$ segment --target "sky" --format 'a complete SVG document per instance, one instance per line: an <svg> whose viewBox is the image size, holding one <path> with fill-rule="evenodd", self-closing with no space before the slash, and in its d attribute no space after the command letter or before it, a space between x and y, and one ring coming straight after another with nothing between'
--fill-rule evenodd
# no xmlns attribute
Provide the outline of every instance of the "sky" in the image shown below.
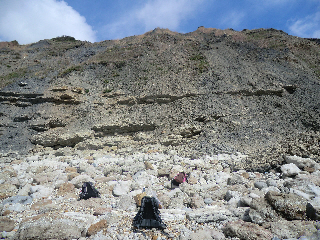
<svg viewBox="0 0 320 240"><path fill-rule="evenodd" d="M94 42L123 38L128 36L139 35L159 27L182 33L186 33L194 31L200 26L211 28L225 29L230 28L240 31L244 29L271 28L282 30L293 36L312 38L320 38L320 0L116 0L0 0L0 41L11 41L16 40L21 44L27 44L64 35L71 36L79 40Z"/></svg>

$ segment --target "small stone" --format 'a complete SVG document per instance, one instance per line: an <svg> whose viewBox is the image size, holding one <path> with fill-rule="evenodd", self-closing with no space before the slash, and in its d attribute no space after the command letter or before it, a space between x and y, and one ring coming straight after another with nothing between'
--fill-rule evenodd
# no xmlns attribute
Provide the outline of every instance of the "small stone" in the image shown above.
<svg viewBox="0 0 320 240"><path fill-rule="evenodd" d="M278 186L276 181L272 179L268 179L266 182L268 186L272 186L277 187Z"/></svg>
<svg viewBox="0 0 320 240"><path fill-rule="evenodd" d="M315 168L305 166L303 169L303 170L308 172L311 173L315 172L316 171Z"/></svg>
<svg viewBox="0 0 320 240"><path fill-rule="evenodd" d="M76 188L81 188L84 182L90 182L94 183L95 181L89 176L85 174L80 174L82 175L79 175L74 178L70 181Z"/></svg>
<svg viewBox="0 0 320 240"><path fill-rule="evenodd" d="M250 173L244 172L240 174L242 175L241 176L245 178L245 179L249 179L250 175L248 174Z"/></svg>
<svg viewBox="0 0 320 240"><path fill-rule="evenodd" d="M13 230L15 226L15 221L12 220L6 217L4 217L0 216L0 232L7 231L5 232L9 232Z"/></svg>
<svg viewBox="0 0 320 240"><path fill-rule="evenodd" d="M243 184L244 181L243 180L242 176L235 174L237 175L234 175L230 178L228 178L227 183L229 185Z"/></svg>
<svg viewBox="0 0 320 240"><path fill-rule="evenodd" d="M78 172L72 172L68 174L67 177L68 181L70 181L81 174L77 173Z"/></svg>
<svg viewBox="0 0 320 240"><path fill-rule="evenodd" d="M252 199L252 198L245 196L247 197L242 197L239 202L239 206L242 207L246 207L251 205Z"/></svg>
<svg viewBox="0 0 320 240"><path fill-rule="evenodd" d="M194 195L196 196L191 197L191 203L190 203L192 208L200 208L205 206L205 202L204 202L203 198L198 195Z"/></svg>
<svg viewBox="0 0 320 240"><path fill-rule="evenodd" d="M189 239L193 239L202 240L212 239L212 234L210 230L209 229L207 230L199 230L196 232L191 233L189 237Z"/></svg>
<svg viewBox="0 0 320 240"><path fill-rule="evenodd" d="M209 205L213 203L213 202L212 198L205 198L204 201L205 204Z"/></svg>
<svg viewBox="0 0 320 240"><path fill-rule="evenodd" d="M12 213L11 212L10 210L5 210L4 212L3 210L2 216L6 216Z"/></svg>
<svg viewBox="0 0 320 240"><path fill-rule="evenodd" d="M63 183L59 188L57 192L57 195L60 196L75 196L74 192L75 190L75 186L71 183Z"/></svg>
<svg viewBox="0 0 320 240"><path fill-rule="evenodd" d="M154 170L154 167L153 166L150 162L146 161L144 163L146 170Z"/></svg>
<svg viewBox="0 0 320 240"><path fill-rule="evenodd" d="M239 199L240 201L240 197L243 195L239 192L237 191L233 191L229 190L226 192L225 199L227 201L228 201L233 198Z"/></svg>
<svg viewBox="0 0 320 240"><path fill-rule="evenodd" d="M116 183L113 189L113 195L117 197L124 195L127 195L129 192L131 187L131 183L133 182L130 181L120 181Z"/></svg>
<svg viewBox="0 0 320 240"><path fill-rule="evenodd" d="M105 208L101 207L97 208L94 210L94 211L93 215L96 216L104 215L108 212L110 212L110 209Z"/></svg>
<svg viewBox="0 0 320 240"><path fill-rule="evenodd" d="M127 195L123 195L119 197L119 201L117 205L117 209L125 210L126 211L135 210L136 208L136 204L133 198Z"/></svg>
<svg viewBox="0 0 320 240"><path fill-rule="evenodd" d="M262 189L268 187L267 183L266 182L258 181L254 183L254 186L259 189L261 190Z"/></svg>
<svg viewBox="0 0 320 240"><path fill-rule="evenodd" d="M261 213L254 209L250 209L248 213L249 219L251 222L259 225L263 224L265 221L264 217Z"/></svg>
<svg viewBox="0 0 320 240"><path fill-rule="evenodd" d="M162 169L158 169L158 177L169 177L170 171L168 168L160 168Z"/></svg>
<svg viewBox="0 0 320 240"><path fill-rule="evenodd" d="M48 205L52 204L52 200L46 199L42 199L44 200L41 200L33 204L32 203L31 210L39 210L45 206Z"/></svg>
<svg viewBox="0 0 320 240"><path fill-rule="evenodd" d="M41 199L39 198L49 197L53 191L53 188L42 186L44 185L38 185L30 187L31 196L30 194L30 196L35 199Z"/></svg>
<svg viewBox="0 0 320 240"><path fill-rule="evenodd" d="M198 180L193 176L192 176L188 178L188 183L192 185L195 184L199 183L198 182Z"/></svg>
<svg viewBox="0 0 320 240"><path fill-rule="evenodd" d="M65 168L65 172L70 173L77 172L77 168L71 167L69 166Z"/></svg>
<svg viewBox="0 0 320 240"><path fill-rule="evenodd" d="M293 177L299 174L301 171L295 164L291 163L290 164L286 164L281 166L281 170L284 176Z"/></svg>
<svg viewBox="0 0 320 240"><path fill-rule="evenodd" d="M102 230L107 228L108 227L108 223L107 220L100 220L100 221L94 224L93 224L88 228L87 235L89 237L96 234L98 232Z"/></svg>
<svg viewBox="0 0 320 240"><path fill-rule="evenodd" d="M13 196L17 190L17 187L15 185L11 184L0 184L0 196L2 196L2 199Z"/></svg>

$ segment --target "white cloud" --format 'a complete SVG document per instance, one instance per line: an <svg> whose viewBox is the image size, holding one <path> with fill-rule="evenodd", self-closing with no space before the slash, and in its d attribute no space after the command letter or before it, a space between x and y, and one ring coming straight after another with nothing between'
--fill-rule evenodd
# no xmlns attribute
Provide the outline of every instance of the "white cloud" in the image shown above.
<svg viewBox="0 0 320 240"><path fill-rule="evenodd" d="M171 30L177 30L181 24L183 20L191 17L195 13L199 10L199 8L204 1L205 0L147 0L144 5L134 9L132 9L129 13L127 12L122 16L116 22L106 25L104 29L106 33L105 35L110 38L120 38L136 34L139 32L140 34L158 27L163 28L168 28Z"/></svg>
<svg viewBox="0 0 320 240"><path fill-rule="evenodd" d="M87 24L85 18L83 17L71 7L67 5L64 1L52 0L12 0L8 1L1 1L0 16L0 38L7 41L17 40L21 44L25 44L35 42L42 39L46 39L64 35L72 36L80 40L95 41L95 34L90 25Z"/></svg>
<svg viewBox="0 0 320 240"><path fill-rule="evenodd" d="M294 20L292 24L289 26L290 34L296 35L300 37L319 38L320 38L320 11L316 13L308 16L302 19Z"/></svg>

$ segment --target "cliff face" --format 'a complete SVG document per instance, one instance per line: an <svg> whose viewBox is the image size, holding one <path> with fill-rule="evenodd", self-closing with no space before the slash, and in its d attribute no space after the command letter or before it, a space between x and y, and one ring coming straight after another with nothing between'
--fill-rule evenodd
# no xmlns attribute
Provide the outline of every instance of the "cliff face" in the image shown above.
<svg viewBox="0 0 320 240"><path fill-rule="evenodd" d="M1 44L0 55L0 146L2 152L15 152L42 151L49 148L58 149L66 147L82 150L130 151L167 150L174 149L187 156L197 156L207 154L242 152L250 157L235 168L256 168L280 163L282 154L307 156L320 160L320 46L317 39L306 39L290 36L281 31L270 29L246 30L242 31L207 29L200 27L193 33L181 34L162 29L156 29L143 35L130 37L119 40L94 43L77 41L70 37L60 37L27 45Z"/></svg>

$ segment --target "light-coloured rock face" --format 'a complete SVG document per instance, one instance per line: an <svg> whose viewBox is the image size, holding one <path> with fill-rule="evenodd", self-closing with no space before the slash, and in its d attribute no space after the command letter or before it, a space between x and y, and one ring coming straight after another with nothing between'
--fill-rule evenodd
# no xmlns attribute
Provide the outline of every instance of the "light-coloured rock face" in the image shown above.
<svg viewBox="0 0 320 240"><path fill-rule="evenodd" d="M147 196L155 196L162 206L160 210L161 218L167 226L165 233L159 230L143 230L147 236L151 234L164 238L168 237L177 238L181 237L205 239L210 236L219 239L237 238L246 239L298 238L302 236L309 240L318 235L319 205L320 188L313 182L320 182L320 173L318 169L313 172L301 171L290 177L284 172L269 172L261 173L242 170L231 172L229 166L234 155L214 155L196 159L192 159L179 156L173 151L168 154L158 152L117 155L102 151L92 151L87 153L80 151L64 156L58 156L51 151L38 155L21 156L19 161L12 159L11 163L0 163L0 174L8 174L1 185L6 186L18 177L19 189L15 188L11 192L12 197L5 197L0 203L1 223L2 237L12 239L44 239L115 238L133 238L142 237L141 233L132 231L132 221L138 210L134 197L144 191ZM100 198L93 198L78 201L82 183L91 181L100 193ZM171 188L170 179L180 171L186 172L190 181ZM69 174L78 174L73 178L69 178ZM17 195L22 192L26 195Z"/></svg>

